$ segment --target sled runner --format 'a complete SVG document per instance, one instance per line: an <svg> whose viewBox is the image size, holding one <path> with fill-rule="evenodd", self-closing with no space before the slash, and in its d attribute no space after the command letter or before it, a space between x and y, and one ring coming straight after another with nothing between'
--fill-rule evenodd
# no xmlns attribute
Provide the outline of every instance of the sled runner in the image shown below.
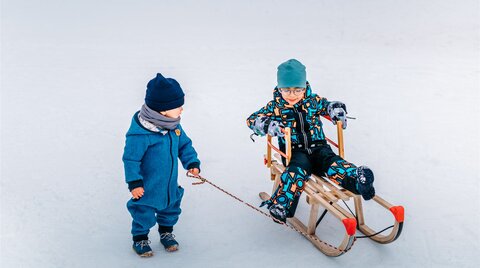
<svg viewBox="0 0 480 268"><path fill-rule="evenodd" d="M404 208L401 206L394 206L376 194L372 200L393 214L394 221L393 225L379 232L375 231L366 224L364 216L361 196L353 193L334 184L327 178L312 174L305 187L304 192L307 202L310 206L310 211L309 218L307 223L303 223L296 217L287 218L287 222L296 229L309 240L323 253L329 256L339 256L345 253L350 249L357 238L362 238L367 237L378 243L384 244L393 242L400 236L402 229L404 218ZM286 159L287 167L291 156L291 143L290 128L285 128L285 140L286 144L285 152L283 152L272 144L272 136L267 135L267 151L264 161L266 166L270 169L271 179L274 182L272 194L280 183L280 177L286 167L282 164L281 155ZM342 242L337 246L331 245L323 241L317 236L316 231L318 225L327 212L331 213L334 217L342 222L345 228L345 233ZM328 142L338 149L338 155L344 158L344 151L342 123L338 120L337 125L337 130L338 144L327 138ZM340 205L339 201L344 203L352 198L356 209L354 214L347 206L348 210ZM261 192L259 195L262 200L268 200L271 196L265 192ZM354 236L357 228L365 236ZM389 234L385 235L380 233L392 228ZM319 210L321 206L325 210L319 217ZM279 154L272 155L272 150L276 151Z"/></svg>

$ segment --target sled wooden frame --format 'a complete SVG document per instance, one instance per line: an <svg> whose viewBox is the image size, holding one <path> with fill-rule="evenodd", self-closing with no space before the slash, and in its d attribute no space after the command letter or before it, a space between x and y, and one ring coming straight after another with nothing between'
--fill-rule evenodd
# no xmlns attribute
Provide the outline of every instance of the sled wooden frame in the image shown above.
<svg viewBox="0 0 480 268"><path fill-rule="evenodd" d="M352 246L355 240L356 229L374 241L383 244L391 243L397 239L400 235L402 230L404 218L404 208L401 206L394 206L382 198L377 194L372 200L391 212L394 218L393 228L388 235L376 234L376 232L365 223L361 196L353 193L334 184L329 180L323 177L317 176L312 174L304 189L306 196L307 202L310 206L310 211L308 223L304 224L296 217L288 218L287 221L294 227L301 232L306 233L305 237L313 243L320 251L328 256L339 256L347 252ZM274 182L272 194L280 183L280 177L286 167L282 164L280 155L284 156L288 167L291 155L291 133L289 128L285 128L286 153L282 152L272 144L272 137L267 134L267 152L265 156L265 165L271 170L271 180ZM323 207L335 217L342 222L346 230L343 240L338 246L333 246L321 240L316 234L317 221L319 217L319 207ZM338 148L338 154L344 159L343 129L341 121L337 121L337 132L338 144L327 138L328 142ZM337 203L341 200L347 202L351 198L354 200L355 212L355 216ZM259 194L262 199L269 198L270 195L263 192ZM272 159L272 150L279 152L275 155L277 159Z"/></svg>

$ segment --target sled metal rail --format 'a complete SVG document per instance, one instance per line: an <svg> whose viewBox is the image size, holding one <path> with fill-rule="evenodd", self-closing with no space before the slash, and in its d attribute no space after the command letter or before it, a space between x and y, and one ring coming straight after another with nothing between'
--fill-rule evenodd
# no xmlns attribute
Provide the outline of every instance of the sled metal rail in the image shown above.
<svg viewBox="0 0 480 268"><path fill-rule="evenodd" d="M375 196L371 199L393 214L394 222L393 227L389 234L383 235L369 227L365 221L361 196L355 194L332 183L329 179L312 174L309 181L306 184L304 191L307 195L307 203L311 206L308 223L304 224L298 218L294 217L287 219L290 224L310 236L304 236L309 240L323 253L329 256L340 256L349 250L355 239L355 229L357 229L366 236L378 243L385 244L395 241L400 235L402 230L404 218L404 208L401 206L394 206L376 194ZM291 157L291 129L285 128L286 153L283 152L272 144L272 138L269 134L267 137L267 153L264 160L265 164L271 171L271 180L274 181L272 193L274 192L280 182L280 175L284 172L285 167L282 163L280 155L286 158L287 167ZM322 207L336 218L343 223L346 232L342 241L339 246L333 246L321 240L316 233L320 207ZM337 143L327 138L328 142L338 149L338 154L344 159L344 153L343 130L341 121L337 121L336 125L337 129ZM348 201L353 198L355 209L355 215L339 205L338 201ZM272 159L272 150L276 151L278 159ZM261 198L264 199L269 195L265 193L260 193ZM330 120L329 116L324 118Z"/></svg>

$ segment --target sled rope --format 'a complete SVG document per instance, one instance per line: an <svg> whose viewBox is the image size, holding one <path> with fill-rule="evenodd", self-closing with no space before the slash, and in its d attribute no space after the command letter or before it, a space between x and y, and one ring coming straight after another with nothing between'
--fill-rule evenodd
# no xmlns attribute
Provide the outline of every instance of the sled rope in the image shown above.
<svg viewBox="0 0 480 268"><path fill-rule="evenodd" d="M355 242L357 237L355 235L352 243L349 248L344 249L346 250L341 250L334 246L326 242L321 240L316 237L299 230L293 226L285 223L276 219L270 215L254 206L246 202L213 183L207 179L199 175L194 175L187 171L186 175L187 177L194 178L201 181L192 183L192 185L199 185L205 183L205 182L224 193L238 201L242 203L256 211L278 223L287 227L306 237L308 237L341 252L345 253L349 251Z"/></svg>
<svg viewBox="0 0 480 268"><path fill-rule="evenodd" d="M379 234L389 229L394 227L394 225L390 225L392 226L387 227L382 230L370 235L356 236L356 238L369 238Z"/></svg>

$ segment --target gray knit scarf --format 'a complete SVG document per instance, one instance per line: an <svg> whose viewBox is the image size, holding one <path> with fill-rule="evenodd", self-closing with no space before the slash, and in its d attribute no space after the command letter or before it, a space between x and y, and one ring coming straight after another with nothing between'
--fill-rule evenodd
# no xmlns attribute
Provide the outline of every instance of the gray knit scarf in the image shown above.
<svg viewBox="0 0 480 268"><path fill-rule="evenodd" d="M151 109L146 105L144 104L141 109L139 115L141 118L151 123L157 127L161 129L165 129L170 130L175 129L180 122L181 117L175 118L173 118L167 117Z"/></svg>

